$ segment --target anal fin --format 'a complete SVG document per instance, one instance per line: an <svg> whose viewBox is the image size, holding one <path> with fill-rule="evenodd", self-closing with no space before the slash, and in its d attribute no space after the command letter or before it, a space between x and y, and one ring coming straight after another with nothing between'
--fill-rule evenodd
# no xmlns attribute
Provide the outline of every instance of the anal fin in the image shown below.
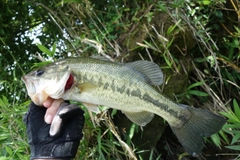
<svg viewBox="0 0 240 160"><path fill-rule="evenodd" d="M144 111L140 112L132 112L122 111L130 120L136 124L141 126L145 126L147 124L153 119L154 115L153 113L148 112Z"/></svg>
<svg viewBox="0 0 240 160"><path fill-rule="evenodd" d="M101 112L99 109L98 105L87 103L82 103L88 110L89 115L92 122L94 126L95 127L96 127L94 117L92 113L93 112L97 114Z"/></svg>

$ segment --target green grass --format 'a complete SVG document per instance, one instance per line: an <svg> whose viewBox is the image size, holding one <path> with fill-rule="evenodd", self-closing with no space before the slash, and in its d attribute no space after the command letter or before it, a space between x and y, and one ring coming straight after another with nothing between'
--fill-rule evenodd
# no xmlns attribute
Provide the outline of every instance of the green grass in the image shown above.
<svg viewBox="0 0 240 160"><path fill-rule="evenodd" d="M23 123L22 118L27 109L28 104L29 106L29 101L25 103L17 105L13 105L9 103L6 97L2 96L0 99L0 120L1 118L0 125L0 155L2 159L25 159L29 159L29 149L27 141L25 129L25 125Z"/></svg>

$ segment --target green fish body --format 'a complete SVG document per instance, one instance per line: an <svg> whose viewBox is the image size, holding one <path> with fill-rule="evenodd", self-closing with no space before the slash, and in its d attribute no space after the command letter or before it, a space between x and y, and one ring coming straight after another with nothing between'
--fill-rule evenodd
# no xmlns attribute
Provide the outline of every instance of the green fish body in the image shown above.
<svg viewBox="0 0 240 160"><path fill-rule="evenodd" d="M176 135L180 142L188 153L194 156L198 155L203 147L204 143L202 136L209 136L219 131L225 122L225 119L206 110L196 108L185 105L179 105L164 97L151 86L154 85L160 85L163 81L163 75L158 65L153 62L147 61L139 61L123 64L95 58L70 58L55 62L42 68L35 70L24 76L22 78L27 87L28 93L35 104L42 105L48 96L56 99L61 98L67 100L71 100L81 102L90 110L99 113L98 105L102 105L122 111L131 121L141 126L144 126L152 120L154 114L161 116L167 121Z"/></svg>

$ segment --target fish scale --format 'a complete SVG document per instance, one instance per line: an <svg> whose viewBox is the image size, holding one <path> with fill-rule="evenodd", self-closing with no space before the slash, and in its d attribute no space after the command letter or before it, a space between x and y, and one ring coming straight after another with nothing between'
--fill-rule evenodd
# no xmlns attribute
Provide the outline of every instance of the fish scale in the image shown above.
<svg viewBox="0 0 240 160"><path fill-rule="evenodd" d="M81 69L81 73L75 72L80 70L69 65L73 73L77 78L79 82L77 83L83 84L87 82L98 85L98 89L93 90L92 92L88 93L88 96L78 96L68 97L65 99L71 99L77 101L96 104L101 105L105 105L109 107L128 112L133 110L134 107L134 112L140 112L145 111L149 112L154 113L161 116L174 126L179 127L184 124L185 119L181 116L185 111L185 118L188 111L178 106L177 104L173 103L162 96L160 97L159 93L154 89L143 81L139 81L138 77L144 77L140 73L136 74L133 70L127 70L127 68L123 66L115 65L110 62L110 70L106 70L102 69L101 62L99 65L95 64L92 65L88 63L84 64L85 63L80 63ZM99 75L108 75L107 79ZM116 72L119 74L124 74L120 78L119 75L115 74ZM88 72L90 67L92 72ZM104 83L101 79L105 79ZM83 99L87 97L87 100ZM170 108L166 106L172 106ZM100 93L100 95L97 94ZM121 100L124 99L124 101Z"/></svg>
<svg viewBox="0 0 240 160"><path fill-rule="evenodd" d="M209 111L181 104L177 104L166 98L155 90L152 85L160 85L163 81L163 74L158 65L153 62L147 61L137 61L124 64L112 62L102 58L82 58L71 58L58 61L39 69L33 71L22 77L22 79L26 85L30 97L37 105L42 105L45 100L49 97L82 102L88 109L97 113L99 112L98 105L103 105L112 108L120 110L133 122L141 126L144 126L151 121L154 115L155 114L162 117L167 121L180 142L185 149L190 155L195 156L200 153L204 145L204 141L203 136L209 136L219 131L226 121L224 118Z"/></svg>

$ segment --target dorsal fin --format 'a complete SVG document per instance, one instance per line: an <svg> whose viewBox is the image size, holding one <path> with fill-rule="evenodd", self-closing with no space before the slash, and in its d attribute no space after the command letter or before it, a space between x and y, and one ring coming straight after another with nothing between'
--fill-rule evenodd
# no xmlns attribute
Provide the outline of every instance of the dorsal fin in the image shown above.
<svg viewBox="0 0 240 160"><path fill-rule="evenodd" d="M149 61L142 60L138 61L128 63L126 64L136 69L142 73L148 78L150 82L149 83L153 85L161 85L163 82L163 74L161 70L157 64L153 62Z"/></svg>

